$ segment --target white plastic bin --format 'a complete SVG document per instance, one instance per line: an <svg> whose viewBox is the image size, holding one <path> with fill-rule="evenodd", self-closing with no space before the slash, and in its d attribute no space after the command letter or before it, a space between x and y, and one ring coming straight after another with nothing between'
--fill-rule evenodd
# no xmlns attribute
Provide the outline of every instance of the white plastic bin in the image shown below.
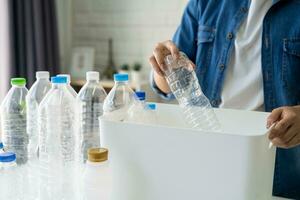
<svg viewBox="0 0 300 200"><path fill-rule="evenodd" d="M180 107L175 105L158 104L159 124L148 125L110 121L104 118L100 119L101 127L101 145L109 149L110 162L113 172L113 185L112 200L221 200L271 200L275 155L275 147L269 151L265 125L268 113L222 109L215 109L216 113L224 129L224 133L205 132L189 129L184 122Z"/></svg>

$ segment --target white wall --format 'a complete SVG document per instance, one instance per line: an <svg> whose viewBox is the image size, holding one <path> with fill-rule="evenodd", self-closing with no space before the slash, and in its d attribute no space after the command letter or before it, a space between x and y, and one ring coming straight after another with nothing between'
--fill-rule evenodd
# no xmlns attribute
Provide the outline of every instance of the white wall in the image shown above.
<svg viewBox="0 0 300 200"><path fill-rule="evenodd" d="M120 65L126 63L132 64L137 61L143 64L145 72L149 71L150 67L148 63L148 58L157 42L171 39L180 21L183 10L188 0L84 0L73 0L73 5L72 46L93 46L96 50L96 67L100 70L104 68L107 63L108 51L108 40L111 36L114 41L114 56L116 65Z"/></svg>
<svg viewBox="0 0 300 200"><path fill-rule="evenodd" d="M5 96L9 86L9 78L8 74L9 74L10 61L9 52L9 26L8 21L9 23L8 16L8 0L1 0L0 3L0 104Z"/></svg>

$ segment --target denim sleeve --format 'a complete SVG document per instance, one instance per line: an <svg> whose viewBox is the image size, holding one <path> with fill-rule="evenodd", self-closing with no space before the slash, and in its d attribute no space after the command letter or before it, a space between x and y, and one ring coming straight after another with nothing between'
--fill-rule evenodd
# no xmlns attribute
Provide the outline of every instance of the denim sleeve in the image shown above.
<svg viewBox="0 0 300 200"><path fill-rule="evenodd" d="M180 51L182 51L188 56L191 61L195 63L196 59L197 45L198 21L200 17L199 13L200 9L200 4L199 0L190 0L185 10L181 20L181 23L177 29L176 33L173 37L173 42L176 44Z"/></svg>
<svg viewBox="0 0 300 200"><path fill-rule="evenodd" d="M171 93L167 93L167 94L161 91L156 84L154 80L153 73L153 71L151 71L150 76L150 85L153 91L161 97L162 99L167 100L171 100L175 99L174 95Z"/></svg>

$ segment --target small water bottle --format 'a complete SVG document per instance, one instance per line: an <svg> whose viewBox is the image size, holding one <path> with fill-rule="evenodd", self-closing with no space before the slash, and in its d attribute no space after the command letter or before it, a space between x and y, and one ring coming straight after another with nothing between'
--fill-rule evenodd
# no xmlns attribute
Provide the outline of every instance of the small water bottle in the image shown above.
<svg viewBox="0 0 300 200"><path fill-rule="evenodd" d="M71 94L76 98L77 94L77 93L71 85L71 78L70 74L60 74L56 76L61 77L66 77L67 79L67 87Z"/></svg>
<svg viewBox="0 0 300 200"><path fill-rule="evenodd" d="M133 91L130 87L128 83L128 74L115 74L114 77L115 84L114 86L109 93L104 102L103 108L105 116L113 120L119 121L123 121L126 118L128 110L133 104L137 103L137 100L135 95Z"/></svg>
<svg viewBox="0 0 300 200"><path fill-rule="evenodd" d="M83 174L81 183L82 193L81 191L82 197L79 199L86 200L108 200L110 196L111 190L111 174L108 163L108 150L103 148L93 148L88 150L88 159L85 165L85 168Z"/></svg>
<svg viewBox="0 0 300 200"><path fill-rule="evenodd" d="M157 105L154 103L147 103L145 107L146 113L145 111L146 116L143 118L147 121L144 122L151 124L155 124L159 121L156 120L158 120L157 113Z"/></svg>
<svg viewBox="0 0 300 200"><path fill-rule="evenodd" d="M40 104L39 109L38 125L40 134L39 139L39 170L40 180L39 199L47 200L54 199L74 199L75 192L75 169L74 162L76 129L77 131L76 123L76 100L72 94L67 89L67 77L51 77L52 87Z"/></svg>
<svg viewBox="0 0 300 200"><path fill-rule="evenodd" d="M16 158L16 154L11 152L7 152L3 153L0 153L0 191L1 199L22 199L19 192L19 189L21 186L19 182L19 178L17 168Z"/></svg>
<svg viewBox="0 0 300 200"><path fill-rule="evenodd" d="M138 123L146 123L148 122L147 115L148 107L145 101L146 97L146 93L143 91L136 91L135 94L137 98L139 103L136 103L131 106L128 110L128 112L125 121L129 122Z"/></svg>
<svg viewBox="0 0 300 200"><path fill-rule="evenodd" d="M27 133L29 137L29 141L28 150L29 160L35 160L37 159L38 147L38 126L37 122L38 114L38 107L41 102L50 89L51 88L51 84L49 80L49 72L45 71L40 71L36 72L36 81L32 86L29 91L26 97L27 111Z"/></svg>
<svg viewBox="0 0 300 200"><path fill-rule="evenodd" d="M76 157L80 163L85 163L87 159L87 153L88 149L93 148L100 147L100 140L99 117L103 115L103 102L107 95L105 91L99 82L99 72L91 71L86 73L86 77L87 81L78 94L77 99L77 103L79 110L79 141L77 150L79 151Z"/></svg>
<svg viewBox="0 0 300 200"><path fill-rule="evenodd" d="M142 102L143 103L145 103L146 97L146 95L145 91L136 91L135 93L138 100Z"/></svg>
<svg viewBox="0 0 300 200"><path fill-rule="evenodd" d="M165 61L167 68L164 72L169 86L172 92L178 101L180 106L184 109L184 114L187 122L194 128L202 130L215 131L220 131L221 126L207 97L203 94L195 72L187 56L181 52L179 58L175 59L170 55L166 56Z"/></svg>
<svg viewBox="0 0 300 200"><path fill-rule="evenodd" d="M0 153L5 153L4 146L2 142L0 142Z"/></svg>
<svg viewBox="0 0 300 200"><path fill-rule="evenodd" d="M2 133L2 141L5 147L8 151L16 153L17 157L17 164L19 165L27 163L28 158L28 135L26 131L26 122L27 124L26 115L26 102L25 98L28 92L27 88L25 86L27 81L23 78L12 78L11 81L12 88L8 92L1 105Z"/></svg>

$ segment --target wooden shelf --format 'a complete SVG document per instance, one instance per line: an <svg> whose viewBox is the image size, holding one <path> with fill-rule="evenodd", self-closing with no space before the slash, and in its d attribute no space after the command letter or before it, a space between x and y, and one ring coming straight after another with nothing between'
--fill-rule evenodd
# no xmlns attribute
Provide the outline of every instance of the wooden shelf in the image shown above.
<svg viewBox="0 0 300 200"><path fill-rule="evenodd" d="M100 83L104 89L109 90L114 86L114 81L112 80L101 80ZM86 80L84 79L79 79L75 80L72 80L71 85L75 88L81 88L86 82ZM147 82L145 81L137 85L138 84L130 83L130 87L134 90L136 90L140 89L140 87L147 84Z"/></svg>

